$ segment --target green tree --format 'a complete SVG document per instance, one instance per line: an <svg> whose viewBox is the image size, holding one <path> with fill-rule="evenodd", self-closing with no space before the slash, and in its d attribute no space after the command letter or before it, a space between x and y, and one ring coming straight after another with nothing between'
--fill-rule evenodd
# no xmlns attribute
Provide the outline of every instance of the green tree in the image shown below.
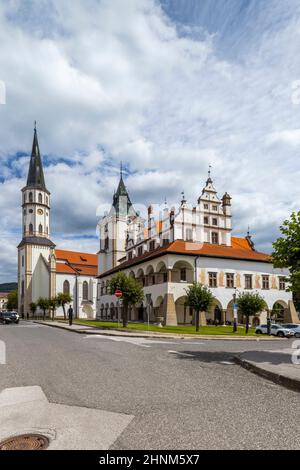
<svg viewBox="0 0 300 470"><path fill-rule="evenodd" d="M190 286L186 290L187 297L186 304L194 309L196 313L195 324L196 322L196 331L199 332L199 315L201 311L207 311L212 304L213 300L213 295L211 291L205 286L197 282L195 282Z"/></svg>
<svg viewBox="0 0 300 470"><path fill-rule="evenodd" d="M34 318L34 316L38 306L37 303L33 302L32 302L28 305L30 306L30 310Z"/></svg>
<svg viewBox="0 0 300 470"><path fill-rule="evenodd" d="M62 306L64 315L64 319L66 320L66 312L65 308L66 304L68 304L72 302L72 298L69 294L60 292L60 293L57 294L57 298L58 306Z"/></svg>
<svg viewBox="0 0 300 470"><path fill-rule="evenodd" d="M259 314L265 307L266 309L266 304L264 299L259 293L253 292L243 292L245 293L240 293L237 299L237 306L243 316L244 315L246 318L246 334L249 330L249 317Z"/></svg>
<svg viewBox="0 0 300 470"><path fill-rule="evenodd" d="M8 300L6 306L7 310L12 311L12 310L16 310L18 307L18 294L17 290L13 290L15 291L11 291L8 295Z"/></svg>
<svg viewBox="0 0 300 470"><path fill-rule="evenodd" d="M37 304L41 309L43 312L43 319L45 319L46 313L50 306L49 301L49 299L47 298L40 297L37 302Z"/></svg>
<svg viewBox="0 0 300 470"><path fill-rule="evenodd" d="M53 297L48 301L49 303L49 308L50 314L52 311L52 320L54 320L55 314L56 309L59 304L57 297Z"/></svg>
<svg viewBox="0 0 300 470"><path fill-rule="evenodd" d="M116 273L112 278L109 283L110 291L112 295L118 290L122 291L123 295L122 297L123 305L123 327L128 327L128 312L129 306L133 306L142 301L144 297L143 289L141 285L134 277L128 276L124 273Z"/></svg>
<svg viewBox="0 0 300 470"><path fill-rule="evenodd" d="M290 276L286 278L289 283L287 290L292 291L298 299L300 296L300 210L296 213L292 213L290 220L285 220L280 227L280 230L282 234L273 244L273 250L272 257L274 266L278 268L288 268L290 272Z"/></svg>

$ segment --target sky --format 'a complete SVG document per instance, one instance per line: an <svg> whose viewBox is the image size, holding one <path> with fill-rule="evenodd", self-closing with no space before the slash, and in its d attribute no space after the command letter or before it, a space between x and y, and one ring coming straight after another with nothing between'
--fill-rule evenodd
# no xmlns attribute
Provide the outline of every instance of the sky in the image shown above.
<svg viewBox="0 0 300 470"><path fill-rule="evenodd" d="M43 159L46 184L52 195L51 222L51 239L61 248L97 252L99 244L95 227L104 207L110 204L118 182L120 161L123 162L125 179L132 201L137 204L159 204L165 201L179 203L183 190L189 203L194 204L203 189L210 164L214 183L220 197L227 190L232 197L233 233L238 236L246 235L248 224L257 250L270 252L282 221L299 208L300 192L300 0L294 0L111 0L0 0L0 101L5 86L5 104L0 104L0 283L17 280L17 246L21 239L21 188L25 186L33 135L33 122L37 120L39 143Z"/></svg>

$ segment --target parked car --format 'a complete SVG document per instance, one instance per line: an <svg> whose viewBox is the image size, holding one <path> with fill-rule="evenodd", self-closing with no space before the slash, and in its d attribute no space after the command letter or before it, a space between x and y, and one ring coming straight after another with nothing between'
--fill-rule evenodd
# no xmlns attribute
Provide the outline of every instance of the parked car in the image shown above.
<svg viewBox="0 0 300 470"><path fill-rule="evenodd" d="M271 335L277 336L280 337L289 337L294 336L294 331L283 326L278 324L271 324ZM268 332L268 324L264 324L262 325L257 326L255 330L256 334L267 334Z"/></svg>
<svg viewBox="0 0 300 470"><path fill-rule="evenodd" d="M2 322L4 324L9 324L14 323L18 324L19 322L19 315L17 312L11 311L7 311L3 312L0 312L0 322Z"/></svg>
<svg viewBox="0 0 300 470"><path fill-rule="evenodd" d="M287 323L282 325L284 327L290 329L294 332L294 336L297 338L300 338L300 324L291 323Z"/></svg>

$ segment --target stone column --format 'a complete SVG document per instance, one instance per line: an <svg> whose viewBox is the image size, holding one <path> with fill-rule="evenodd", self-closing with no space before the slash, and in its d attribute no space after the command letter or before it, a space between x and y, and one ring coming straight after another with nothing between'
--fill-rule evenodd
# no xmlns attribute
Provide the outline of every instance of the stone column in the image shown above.
<svg viewBox="0 0 300 470"><path fill-rule="evenodd" d="M163 308L163 312L165 320L165 325L168 326L177 326L177 319L175 303L173 294L168 293L164 295Z"/></svg>
<svg viewBox="0 0 300 470"><path fill-rule="evenodd" d="M284 310L284 322L287 323L300 323L295 307L295 306L292 300L289 300L288 303L288 308Z"/></svg>

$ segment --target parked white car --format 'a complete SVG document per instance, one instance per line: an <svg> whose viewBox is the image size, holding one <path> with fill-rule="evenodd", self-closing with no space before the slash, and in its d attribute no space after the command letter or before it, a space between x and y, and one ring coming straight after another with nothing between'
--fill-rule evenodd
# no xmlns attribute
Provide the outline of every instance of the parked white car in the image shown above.
<svg viewBox="0 0 300 470"><path fill-rule="evenodd" d="M271 324L271 335L273 335L279 337L291 337L295 334L293 330L282 326L282 325L275 324ZM263 324L256 327L256 331L255 329L256 334L267 334L268 332L268 328L267 324Z"/></svg>
<svg viewBox="0 0 300 470"><path fill-rule="evenodd" d="M291 329L294 333L294 335L296 338L300 338L300 324L291 323L288 323L281 325L285 328Z"/></svg>

